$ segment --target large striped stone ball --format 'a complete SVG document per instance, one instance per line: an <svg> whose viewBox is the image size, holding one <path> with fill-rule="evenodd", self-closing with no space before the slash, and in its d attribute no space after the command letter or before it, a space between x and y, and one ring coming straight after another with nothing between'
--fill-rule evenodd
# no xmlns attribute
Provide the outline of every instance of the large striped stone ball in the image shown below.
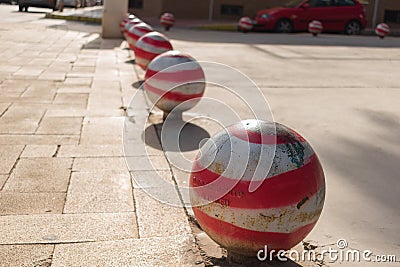
<svg viewBox="0 0 400 267"><path fill-rule="evenodd" d="M175 23L175 18L173 14L171 13L165 13L161 16L160 21L161 25L163 25L168 31Z"/></svg>
<svg viewBox="0 0 400 267"><path fill-rule="evenodd" d="M376 26L375 32L380 38L384 38L386 36L390 33L390 29L388 25L384 23L381 23Z"/></svg>
<svg viewBox="0 0 400 267"><path fill-rule="evenodd" d="M124 27L123 34L125 39L129 42L129 38L130 38L128 34L129 30L135 25L140 24L138 23L142 23L142 22L139 18L135 18L131 20L126 23Z"/></svg>
<svg viewBox="0 0 400 267"><path fill-rule="evenodd" d="M144 35L137 41L134 52L135 52L135 58L136 64L140 66L144 70L146 70L151 61L156 57L161 54L167 51L173 50L172 45L169 40L166 36L158 32L151 32Z"/></svg>
<svg viewBox="0 0 400 267"><path fill-rule="evenodd" d="M316 20L314 20L309 23L308 28L309 32L313 34L315 36L316 36L320 33L322 32L323 28L323 26L321 22Z"/></svg>
<svg viewBox="0 0 400 267"><path fill-rule="evenodd" d="M132 14L126 14L119 24L121 32L123 33L124 32L124 28L126 24L127 23L132 20L136 18L136 16Z"/></svg>
<svg viewBox="0 0 400 267"><path fill-rule="evenodd" d="M127 35L128 36L127 41L129 45L129 48L134 51L134 49L139 38L147 33L152 32L153 30L153 28L149 25L145 23L142 22L135 25L134 25L128 30Z"/></svg>
<svg viewBox="0 0 400 267"><path fill-rule="evenodd" d="M253 27L253 25L252 20L248 17L242 17L239 21L238 26L241 31L246 32L251 31Z"/></svg>
<svg viewBox="0 0 400 267"><path fill-rule="evenodd" d="M299 134L293 130L281 124L256 120L244 120L221 131L208 140L202 147L194 163L190 179L190 199L195 216L204 231L214 240L229 251L246 256L256 256L258 251L262 249L267 245L269 250L288 250L304 239L315 225L322 211L325 197L325 182L323 170L317 156L307 141ZM258 186L250 190L252 183Z"/></svg>
<svg viewBox="0 0 400 267"><path fill-rule="evenodd" d="M170 112L176 108L177 110L182 111L188 110L195 106L200 100L204 93L205 89L205 75L201 66L195 59L187 54L182 53L179 51L173 50L164 53L154 58L148 66L145 76L144 89L149 99L160 109L165 112Z"/></svg>

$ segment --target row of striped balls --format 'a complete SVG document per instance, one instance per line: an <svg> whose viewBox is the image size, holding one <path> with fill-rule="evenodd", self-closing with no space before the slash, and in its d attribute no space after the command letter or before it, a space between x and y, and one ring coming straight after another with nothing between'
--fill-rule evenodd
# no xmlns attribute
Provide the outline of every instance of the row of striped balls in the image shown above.
<svg viewBox="0 0 400 267"><path fill-rule="evenodd" d="M172 44L164 34L154 31L152 27L133 15L130 15L123 19L120 25L122 31L129 45L129 48L134 51L136 64L146 71L145 78L145 82L143 86L150 100L160 109L168 113L178 106L181 111L187 110L195 106L204 93L205 87L205 75L199 63L192 56L173 50ZM172 27L175 21L174 17L171 13L166 13L160 18L160 23L168 30Z"/></svg>
<svg viewBox="0 0 400 267"><path fill-rule="evenodd" d="M243 17L239 20L238 25L238 30L239 30L245 33L250 31L253 29L253 25L252 20L248 17ZM314 20L310 22L308 26L308 30L313 36L317 36L319 34L323 31L323 26L321 22L316 20ZM381 23L377 25L375 29L375 33L382 39L390 33L390 29L388 25L384 23Z"/></svg>

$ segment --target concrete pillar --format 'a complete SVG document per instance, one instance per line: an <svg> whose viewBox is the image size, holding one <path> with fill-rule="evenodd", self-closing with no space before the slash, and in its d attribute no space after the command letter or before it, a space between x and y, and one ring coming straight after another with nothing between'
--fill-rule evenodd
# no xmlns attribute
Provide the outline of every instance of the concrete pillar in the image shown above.
<svg viewBox="0 0 400 267"><path fill-rule="evenodd" d="M104 5L102 21L102 38L118 38L122 37L119 26L120 21L122 20L124 16L128 11L128 0L104 0Z"/></svg>

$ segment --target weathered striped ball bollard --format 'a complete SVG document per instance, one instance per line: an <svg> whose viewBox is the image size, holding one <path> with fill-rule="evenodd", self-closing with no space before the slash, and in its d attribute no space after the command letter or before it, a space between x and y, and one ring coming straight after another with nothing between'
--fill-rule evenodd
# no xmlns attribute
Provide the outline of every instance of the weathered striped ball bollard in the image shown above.
<svg viewBox="0 0 400 267"><path fill-rule="evenodd" d="M384 23L381 23L376 26L375 32L379 37L380 38L382 39L390 33L390 29L388 25Z"/></svg>
<svg viewBox="0 0 400 267"><path fill-rule="evenodd" d="M253 25L252 20L248 17L242 17L239 21L238 25L238 29L243 32L246 33L252 30L253 29Z"/></svg>
<svg viewBox="0 0 400 267"><path fill-rule="evenodd" d="M127 33L127 40L129 47L132 51L134 51L136 44L139 38L146 34L150 32L153 32L153 28L147 24L142 22L130 27L130 28Z"/></svg>
<svg viewBox="0 0 400 267"><path fill-rule="evenodd" d="M321 22L316 20L314 20L309 23L308 28L309 32L315 37L323 31L323 26Z"/></svg>
<svg viewBox="0 0 400 267"><path fill-rule="evenodd" d="M195 160L190 178L190 199L195 216L202 229L216 242L223 247L232 255L237 255L247 257L255 257L267 247L269 251L289 250L304 239L316 224L322 211L325 197L325 182L324 173L319 160L309 143L298 133L282 124L251 119L239 122L219 132L209 139L202 147Z"/></svg>
<svg viewBox="0 0 400 267"><path fill-rule="evenodd" d="M123 32L124 38L128 41L129 38L128 33L131 27L132 27L137 24L142 23L142 22L139 18L135 18L129 21L125 24Z"/></svg>
<svg viewBox="0 0 400 267"><path fill-rule="evenodd" d="M139 38L137 42L134 50L135 54L135 58L136 64L140 66L144 70L146 70L151 61L156 57L161 54L168 51L173 50L172 45L169 40L166 36L158 32L151 32L146 34Z"/></svg>
<svg viewBox="0 0 400 267"><path fill-rule="evenodd" d="M136 16L132 14L130 14L128 13L121 21L119 25L120 27L121 33L125 32L124 31L125 24L130 21L136 18Z"/></svg>
<svg viewBox="0 0 400 267"><path fill-rule="evenodd" d="M163 117L164 121L168 117L177 120L182 120L182 112L191 109L199 102L205 91L205 74L200 64L192 57L179 51L173 50L164 53L153 59L148 66L145 76L145 80L143 86L148 98L164 113Z"/></svg>
<svg viewBox="0 0 400 267"><path fill-rule="evenodd" d="M160 17L160 21L161 25L163 25L166 31L169 31L170 28L174 26L175 22L175 18L173 14L171 13L165 13Z"/></svg>

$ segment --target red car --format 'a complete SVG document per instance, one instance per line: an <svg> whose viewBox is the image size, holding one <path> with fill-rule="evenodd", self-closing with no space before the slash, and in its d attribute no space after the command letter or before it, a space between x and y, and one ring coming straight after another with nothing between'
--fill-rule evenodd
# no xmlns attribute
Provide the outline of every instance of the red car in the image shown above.
<svg viewBox="0 0 400 267"><path fill-rule="evenodd" d="M344 32L350 35L359 34L366 25L366 19L365 10L358 0L293 0L284 7L278 7L259 11L256 16L254 23L254 30L273 30L280 32L307 31L309 22L315 20L322 22L324 31L331 32Z"/></svg>

